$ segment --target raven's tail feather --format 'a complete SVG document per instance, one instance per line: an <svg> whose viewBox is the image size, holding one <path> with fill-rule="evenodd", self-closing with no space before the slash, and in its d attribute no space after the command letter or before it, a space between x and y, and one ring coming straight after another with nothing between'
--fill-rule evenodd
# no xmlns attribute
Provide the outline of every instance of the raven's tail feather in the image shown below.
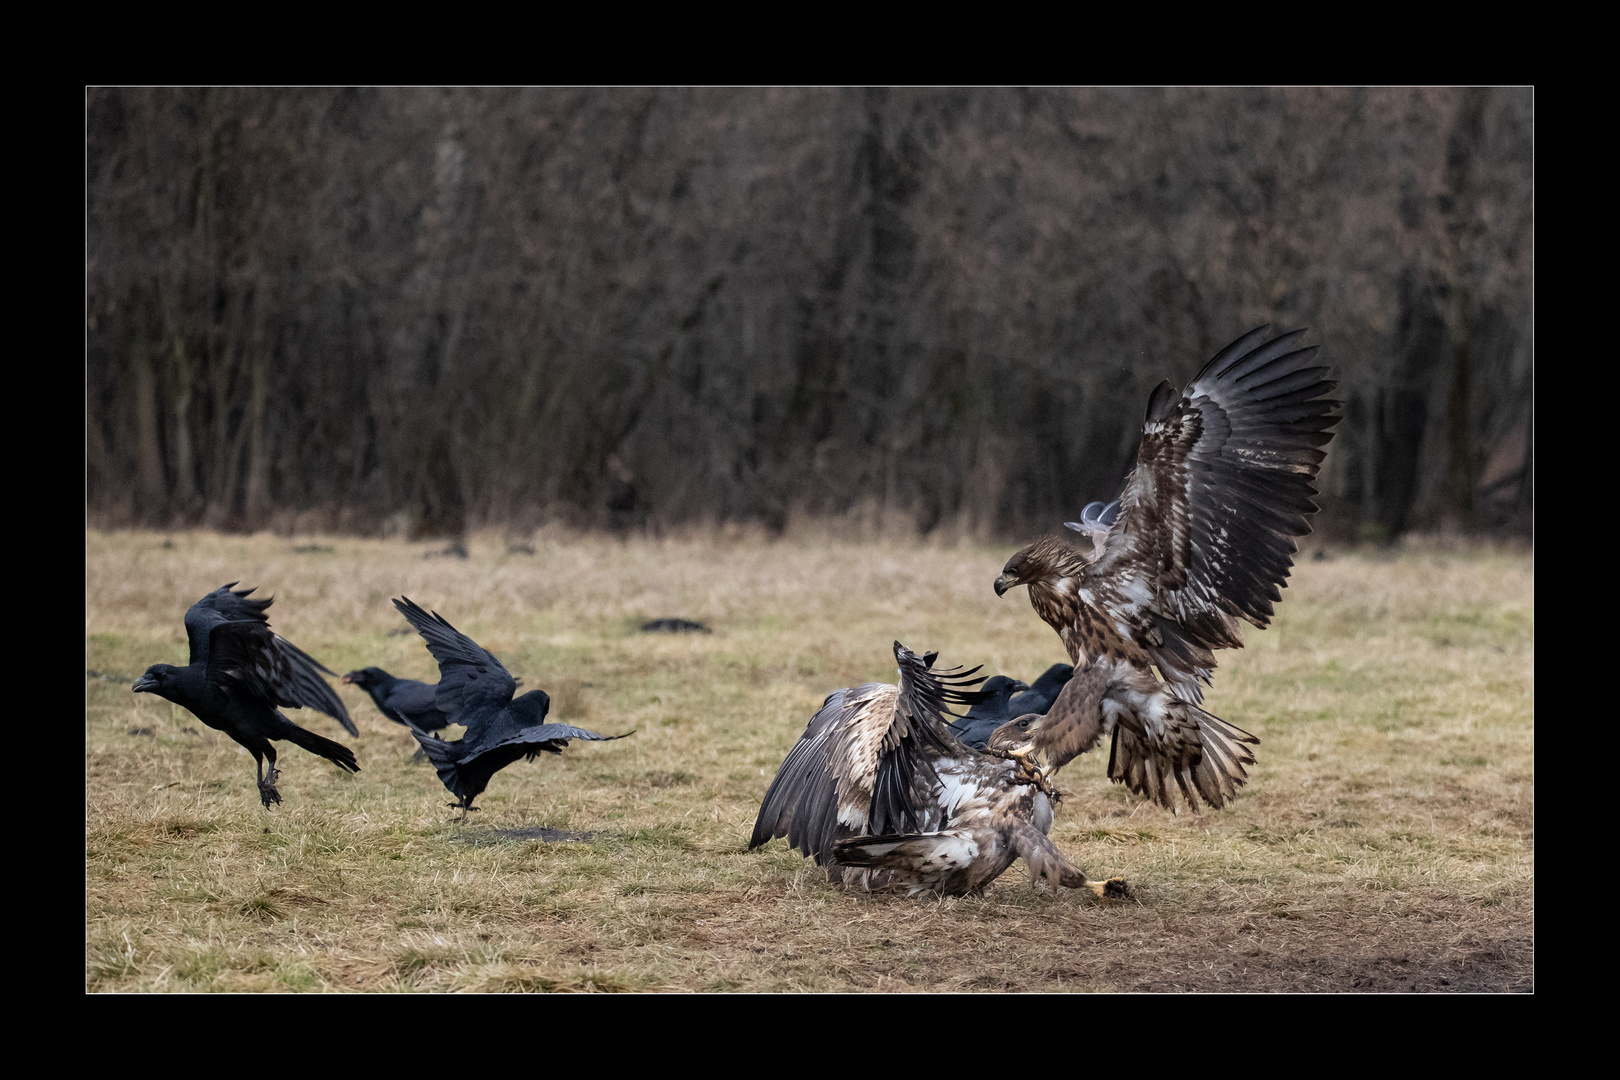
<svg viewBox="0 0 1620 1080"><path fill-rule="evenodd" d="M344 745L289 723L282 737L308 751L331 761L341 768L355 774L360 770L352 750Z"/></svg>
<svg viewBox="0 0 1620 1080"><path fill-rule="evenodd" d="M469 805L473 796L469 796L463 783L456 762L449 756L449 744L445 741L412 727L412 732L446 788L460 800L463 806Z"/></svg>

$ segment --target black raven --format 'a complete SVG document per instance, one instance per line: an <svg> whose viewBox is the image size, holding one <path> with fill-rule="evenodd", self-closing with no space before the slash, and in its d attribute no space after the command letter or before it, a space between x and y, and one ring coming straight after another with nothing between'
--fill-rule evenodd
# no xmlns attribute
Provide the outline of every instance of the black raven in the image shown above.
<svg viewBox="0 0 1620 1080"><path fill-rule="evenodd" d="M1026 684L1003 675L998 675L986 680L977 692L982 696L964 717L948 724L948 729L965 744L975 749L983 750L989 736L995 729L1018 715L1010 710L1010 702L1014 694L1030 690Z"/></svg>
<svg viewBox="0 0 1620 1080"><path fill-rule="evenodd" d="M416 680L397 678L379 667L369 667L344 674L343 683L357 685L369 694L379 711L386 717L415 731L436 732L450 724L450 718L438 709L436 702L436 687ZM425 752L419 748L414 760L425 758Z"/></svg>
<svg viewBox="0 0 1620 1080"><path fill-rule="evenodd" d="M1010 719L1029 714L1045 715L1063 688L1073 676L1074 669L1071 665L1059 663L1048 668L1026 692L1014 696L1009 703Z"/></svg>
<svg viewBox="0 0 1620 1080"><path fill-rule="evenodd" d="M392 602L425 640L429 650L440 666L441 678L436 689L437 706L450 722L467 728L461 740L447 741L412 730L443 781L465 814L496 772L522 757L532 760L541 752L560 753L570 740L608 741L626 736L607 736L565 724L544 722L551 701L543 690L532 690L513 700L518 683L493 655L456 629L437 613L430 614L405 597Z"/></svg>
<svg viewBox="0 0 1620 1080"><path fill-rule="evenodd" d="M296 726L277 711L278 707L309 707L334 717L351 734L358 734L342 703L318 673L335 674L271 631L264 613L273 599L247 600L253 588L232 592L233 582L201 598L185 615L191 662L185 667L154 663L132 687L135 692L155 693L189 710L205 725L223 732L249 750L257 763L259 796L265 807L282 801L277 789L277 753L271 740L289 740L353 773L360 770L349 748Z"/></svg>

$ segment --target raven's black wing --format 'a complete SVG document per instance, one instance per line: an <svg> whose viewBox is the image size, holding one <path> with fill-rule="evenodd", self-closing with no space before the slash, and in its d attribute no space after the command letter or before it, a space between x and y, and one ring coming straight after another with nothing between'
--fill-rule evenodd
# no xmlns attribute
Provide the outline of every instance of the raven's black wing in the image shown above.
<svg viewBox="0 0 1620 1080"><path fill-rule="evenodd" d="M359 734L341 701L319 673L329 671L291 644L273 633L265 624L251 621L220 622L209 631L206 677L209 682L225 687L238 686L277 707L311 708L333 717L352 735Z"/></svg>
<svg viewBox="0 0 1620 1080"><path fill-rule="evenodd" d="M223 622L249 621L267 624L268 619L264 612L273 602L273 598L247 600L248 595L256 590L252 587L237 591L232 591L237 582L231 582L200 599L189 608L184 619L190 650L190 664L207 664L209 631Z"/></svg>
<svg viewBox="0 0 1620 1080"><path fill-rule="evenodd" d="M482 724L494 709L502 709L510 702L518 684L514 678L492 654L456 629L437 613L430 614L406 597L393 600L394 605L424 639L430 652L439 664L441 675L435 694L439 710L468 728L464 739L476 741L482 733Z"/></svg>
<svg viewBox="0 0 1620 1080"><path fill-rule="evenodd" d="M609 736L564 724L546 724L525 729L521 733L484 748L468 747L466 739L448 742L413 729L414 734L448 790L457 796L461 806L468 807L485 788L495 773L523 757L532 759L542 752L560 753L570 740L610 741L630 735Z"/></svg>

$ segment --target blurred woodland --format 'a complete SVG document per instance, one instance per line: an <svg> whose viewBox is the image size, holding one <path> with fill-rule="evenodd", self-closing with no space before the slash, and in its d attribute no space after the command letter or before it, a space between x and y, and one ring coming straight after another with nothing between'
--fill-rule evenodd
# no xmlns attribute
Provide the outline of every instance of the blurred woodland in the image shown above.
<svg viewBox="0 0 1620 1080"><path fill-rule="evenodd" d="M1254 325L1309 326L1346 404L1324 472L1320 531L1342 539L1388 539L1411 529L1531 535L1533 510L1534 92L1528 89L1308 90L92 90L86 106L87 508L89 523L441 535L489 525L522 531L548 522L654 532L688 523L755 522L774 532L809 518L1005 539L1046 530L1120 488L1151 387L1165 377L1183 383L1220 347Z"/></svg>

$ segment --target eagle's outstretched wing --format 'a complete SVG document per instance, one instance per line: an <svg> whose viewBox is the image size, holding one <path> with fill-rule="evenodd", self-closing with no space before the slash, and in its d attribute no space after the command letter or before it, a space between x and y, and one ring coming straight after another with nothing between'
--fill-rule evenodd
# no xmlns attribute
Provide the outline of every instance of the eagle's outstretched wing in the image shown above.
<svg viewBox="0 0 1620 1080"><path fill-rule="evenodd" d="M246 620L216 623L209 631L206 670L208 680L219 685L239 685L254 695L278 707L314 709L333 717L352 735L359 734L341 701L318 673L329 671L289 642L275 634L262 622Z"/></svg>
<svg viewBox="0 0 1620 1080"><path fill-rule="evenodd" d="M834 842L843 837L873 833L911 833L920 827L923 800L937 779L927 759L929 751L946 754L969 753L946 728L942 715L948 705L968 705L978 701L978 693L967 688L983 680L970 678L978 669L933 671L934 653L920 657L896 641L894 649L900 672L900 685L869 683L830 694L788 755L767 792L750 841L750 849L785 835L790 845L824 865L830 858Z"/></svg>
<svg viewBox="0 0 1620 1080"><path fill-rule="evenodd" d="M1151 396L1135 466L1121 494L1119 516L1108 529L1106 546L1085 572L1085 583L1108 614L1126 625L1184 699L1199 700L1198 678L1207 682L1215 648L1241 647L1240 619L1262 628L1269 622L1297 549L1294 538L1310 533L1309 515L1316 510L1313 481L1324 458L1339 402L1324 397L1336 384L1326 379L1328 368L1310 363L1317 348L1297 348L1303 329L1264 342L1268 327L1259 327L1216 354L1182 393L1164 381Z"/></svg>
<svg viewBox="0 0 1620 1080"><path fill-rule="evenodd" d="M394 605L424 639L431 654L439 664L441 677L434 694L439 710L468 728L464 737L477 741L480 732L479 723L490 709L498 709L510 703L518 683L494 655L457 630L437 613L430 614L405 596L392 601Z"/></svg>

